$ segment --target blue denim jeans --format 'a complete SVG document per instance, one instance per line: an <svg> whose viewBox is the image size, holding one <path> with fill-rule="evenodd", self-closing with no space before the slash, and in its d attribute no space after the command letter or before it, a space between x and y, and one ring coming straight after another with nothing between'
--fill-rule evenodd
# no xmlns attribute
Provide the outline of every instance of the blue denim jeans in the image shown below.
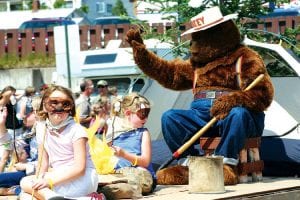
<svg viewBox="0 0 300 200"><path fill-rule="evenodd" d="M23 177L27 176L26 175L25 171L17 171L15 172L6 172L0 173L0 187L4 187L6 188L11 187L17 185L21 184L20 183L20 181Z"/></svg>
<svg viewBox="0 0 300 200"><path fill-rule="evenodd" d="M253 112L243 107L234 107L226 117L222 120L220 120L209 129L203 136L207 137L220 136L221 140L214 154L222 156L228 160L233 160L233 163L229 161L228 164L237 164L239 151L241 150L245 143L245 138L252 137L261 136L264 128L264 120L265 114L262 112ZM161 120L162 124L162 130L165 141L172 152L174 152L179 148L195 134L199 130L211 120L210 109L213 104L214 99L197 99L192 102L190 109L186 110L173 109L166 111L163 115ZM194 145L193 145L182 154L182 157L190 155L196 156L200 154L195 145L199 146L199 141L196 141Z"/></svg>

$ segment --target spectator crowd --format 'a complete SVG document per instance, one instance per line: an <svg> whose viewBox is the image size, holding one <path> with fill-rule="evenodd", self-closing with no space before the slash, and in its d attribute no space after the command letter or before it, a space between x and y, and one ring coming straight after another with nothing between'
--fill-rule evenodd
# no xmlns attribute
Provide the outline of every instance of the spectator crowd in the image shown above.
<svg viewBox="0 0 300 200"><path fill-rule="evenodd" d="M148 129L144 127L150 111L150 103L146 98L137 93L128 94L122 97L118 94L116 86L109 86L107 81L99 80L95 87L91 79L84 79L80 84L80 93L75 93L62 86L45 84L37 89L31 86L26 87L23 94L18 94L16 89L10 85L0 90L0 196L17 195L22 199L29 199L33 196L37 199L65 199L69 198L84 199L90 199L91 195L97 199L116 198L138 197L152 192L156 185L155 174L151 164L151 138ZM144 184L138 179L134 185L121 183L110 186L100 187L97 173L89 154L87 131L99 119L101 123L94 134L101 140L105 137L117 160L114 173L122 173L126 176L132 175L133 170L136 175L143 178ZM116 186L121 192L114 192ZM96 91L98 96L91 96ZM77 115L78 121L74 121ZM128 192L129 186L132 192Z"/></svg>

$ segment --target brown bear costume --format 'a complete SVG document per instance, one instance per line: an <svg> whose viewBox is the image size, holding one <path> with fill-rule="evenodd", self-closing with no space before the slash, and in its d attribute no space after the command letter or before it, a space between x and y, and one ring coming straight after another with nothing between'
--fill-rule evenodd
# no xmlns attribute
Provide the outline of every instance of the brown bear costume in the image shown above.
<svg viewBox="0 0 300 200"><path fill-rule="evenodd" d="M198 104L202 101L208 101L212 102L207 113L209 119L205 118L206 124L213 117L215 117L224 124L218 124L213 130L222 136L223 143L216 154L229 158L229 162L224 161L224 177L225 185L237 184L237 174L235 166L238 164L238 152L242 149L245 138L252 136L246 133L239 138L238 133L229 136L227 132L230 132L223 122L230 122L227 127L234 128L238 126L245 121L255 121L255 123L250 123L239 130L233 129L233 131L245 132L253 127L257 135L261 136L263 131L264 115L263 112L271 103L273 98L274 92L272 84L263 61L259 55L254 51L242 44L239 31L232 18L227 16L223 17L218 7L213 7L191 19L193 28L184 33L191 34L190 54L190 59L185 61L181 59L176 59L168 61L161 58L146 49L141 36L139 30L129 30L126 39L133 49L134 60L138 66L145 74L159 82L164 87L174 90L186 90L193 89L194 96L194 100L188 114L189 118L180 114L187 111L177 111L168 112L168 117L163 116L162 123L162 129L166 142L173 153L189 138L205 125L200 123L196 116L199 116L191 111L198 108L193 108L193 104ZM248 113L246 118L239 118L233 122L226 119L234 115L231 110L242 109L241 113ZM253 88L247 91L243 91L259 74L264 74L264 78ZM158 183L163 184L167 176L172 175L171 171L168 175L168 169L164 169L164 173L158 173ZM169 126L163 125L169 118L174 119L172 123L177 123ZM208 96L208 91L213 92L214 96ZM252 117L259 114L263 117L253 118ZM234 154L226 154L229 150L234 152ZM190 119L192 125L186 126ZM176 128L179 123L182 130ZM167 133L170 129L174 129L171 133ZM185 153L191 155L192 150ZM173 113L176 112L176 116L172 118ZM237 65L238 59L241 65ZM260 126L256 127L257 121ZM207 20L210 18L218 18L214 19ZM226 152L224 156L222 152Z"/></svg>

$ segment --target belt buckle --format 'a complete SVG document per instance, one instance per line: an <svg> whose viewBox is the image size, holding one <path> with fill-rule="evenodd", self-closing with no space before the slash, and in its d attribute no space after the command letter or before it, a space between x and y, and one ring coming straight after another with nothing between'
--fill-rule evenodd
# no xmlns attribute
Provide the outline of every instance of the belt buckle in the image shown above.
<svg viewBox="0 0 300 200"><path fill-rule="evenodd" d="M211 98L212 99L216 97L216 95L215 91L210 91L206 92L206 98Z"/></svg>

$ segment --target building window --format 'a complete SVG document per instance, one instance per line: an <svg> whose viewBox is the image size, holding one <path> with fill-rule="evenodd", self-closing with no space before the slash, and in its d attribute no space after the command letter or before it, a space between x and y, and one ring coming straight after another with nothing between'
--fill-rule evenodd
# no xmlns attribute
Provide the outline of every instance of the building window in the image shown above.
<svg viewBox="0 0 300 200"><path fill-rule="evenodd" d="M266 31L271 31L272 26L272 22L266 22L264 25L265 32Z"/></svg>
<svg viewBox="0 0 300 200"><path fill-rule="evenodd" d="M96 5L96 12L99 13L105 13L106 12L105 3L103 2L97 2Z"/></svg>
<svg viewBox="0 0 300 200"><path fill-rule="evenodd" d="M112 8L113 8L112 4L108 4L106 5L107 13L112 13Z"/></svg>
<svg viewBox="0 0 300 200"><path fill-rule="evenodd" d="M284 33L285 32L286 22L284 21L279 21L279 33Z"/></svg>
<svg viewBox="0 0 300 200"><path fill-rule="evenodd" d="M286 26L286 22L284 21L279 21L279 26Z"/></svg>

